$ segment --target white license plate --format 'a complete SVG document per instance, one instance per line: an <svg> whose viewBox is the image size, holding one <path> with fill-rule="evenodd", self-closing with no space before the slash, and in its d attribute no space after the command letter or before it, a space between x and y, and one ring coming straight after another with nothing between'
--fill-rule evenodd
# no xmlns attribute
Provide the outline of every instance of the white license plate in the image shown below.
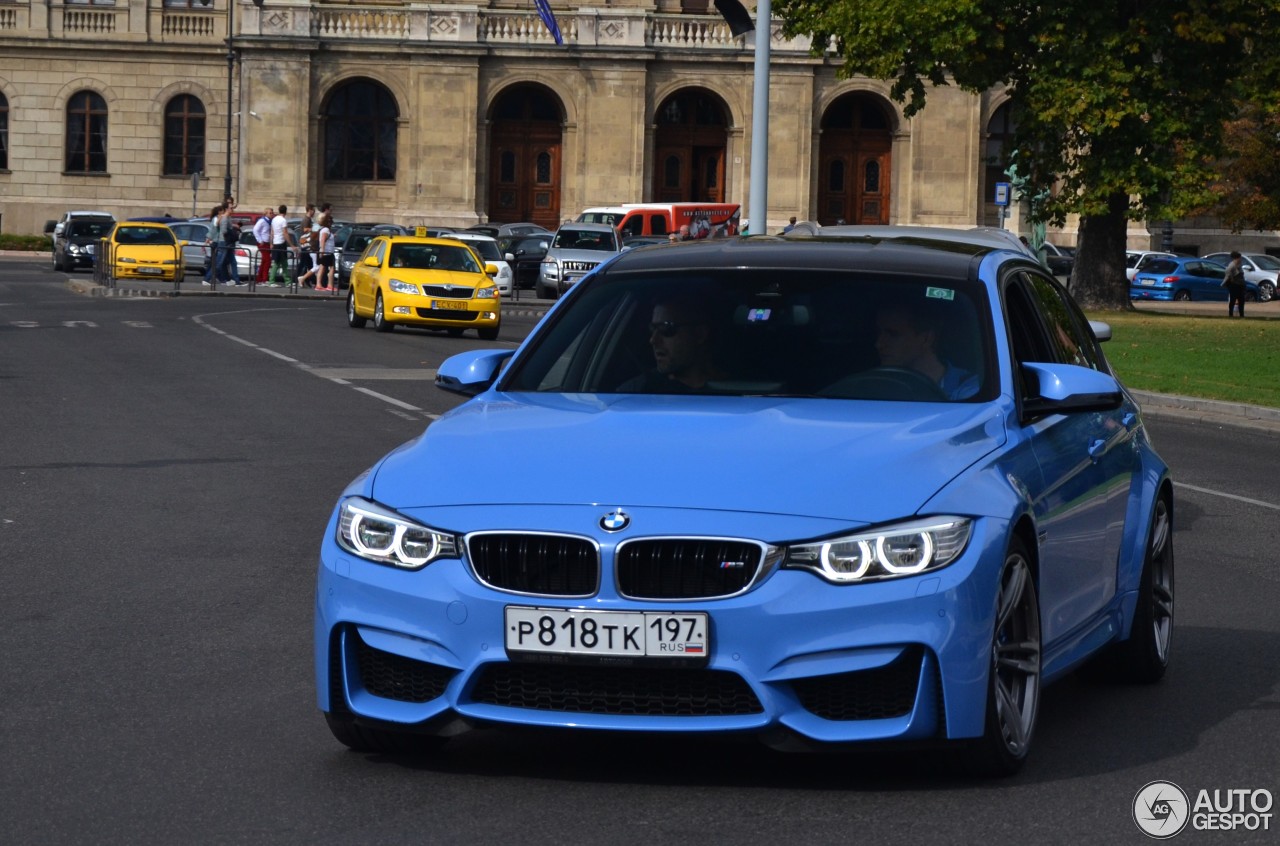
<svg viewBox="0 0 1280 846"><path fill-rule="evenodd" d="M709 651L707 614L702 612L630 612L507 606L505 615L506 631L505 641L507 652L612 657L705 659Z"/></svg>
<svg viewBox="0 0 1280 846"><path fill-rule="evenodd" d="M436 309L455 310L467 310L467 303L463 301L449 300L435 300L431 306Z"/></svg>
<svg viewBox="0 0 1280 846"><path fill-rule="evenodd" d="M137 269L140 274L151 275L160 275L164 272L162 268L154 267L141 267Z"/></svg>
<svg viewBox="0 0 1280 846"><path fill-rule="evenodd" d="M1146 286L1150 286L1154 285L1154 280L1148 279L1140 279L1141 284Z"/></svg>

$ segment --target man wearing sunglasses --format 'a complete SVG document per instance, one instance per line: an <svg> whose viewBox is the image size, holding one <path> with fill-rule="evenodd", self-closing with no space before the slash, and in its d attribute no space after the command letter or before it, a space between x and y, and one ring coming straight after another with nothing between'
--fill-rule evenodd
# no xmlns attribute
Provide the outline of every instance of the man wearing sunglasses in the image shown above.
<svg viewBox="0 0 1280 846"><path fill-rule="evenodd" d="M714 334L707 318L708 310L705 304L693 298L678 297L659 302L654 306L649 331L649 341L656 363L653 370L624 382L618 390L625 393L680 393L706 390L708 382L723 378L724 374L714 361Z"/></svg>

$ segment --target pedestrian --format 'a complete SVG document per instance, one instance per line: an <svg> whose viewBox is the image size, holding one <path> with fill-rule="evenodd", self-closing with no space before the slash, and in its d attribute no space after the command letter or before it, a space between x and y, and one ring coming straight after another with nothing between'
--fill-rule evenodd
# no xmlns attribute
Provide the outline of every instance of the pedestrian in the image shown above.
<svg viewBox="0 0 1280 846"><path fill-rule="evenodd" d="M257 264L254 281L258 284L264 284L268 281L269 259L271 248L271 221L273 213L271 208L266 208L264 212L255 222L253 228L254 237L258 247Z"/></svg>
<svg viewBox="0 0 1280 846"><path fill-rule="evenodd" d="M313 217L308 213L303 218L298 230L299 244L299 269L303 271L297 278L298 285L302 287L310 287L314 284L312 280L319 276L320 268L318 257L318 242L313 227ZM307 208L313 210L312 205Z"/></svg>
<svg viewBox="0 0 1280 846"><path fill-rule="evenodd" d="M219 219L224 212L223 206L219 205L212 209L209 216L210 228L205 243L208 259L205 275L202 285L207 286L212 286L216 284L218 267L221 256L222 246L218 231Z"/></svg>
<svg viewBox="0 0 1280 846"><path fill-rule="evenodd" d="M797 222L797 217L792 215L789 219L789 223L782 229L782 234L786 234L790 232L796 226Z"/></svg>
<svg viewBox="0 0 1280 846"><path fill-rule="evenodd" d="M317 239L319 248L319 275L317 281L317 290L332 293L337 293L338 289L335 277L335 243L332 231L332 218L330 214L325 212L320 219Z"/></svg>
<svg viewBox="0 0 1280 846"><path fill-rule="evenodd" d="M217 231L221 249L219 256L219 264L216 278L228 286L238 287L247 284L241 281L236 260L236 246L239 241L240 229L233 219L234 200L230 205L224 206L223 211L219 218Z"/></svg>
<svg viewBox="0 0 1280 846"><path fill-rule="evenodd" d="M1228 308L1228 317L1232 317L1237 307L1239 317L1243 318L1246 292L1246 280L1242 266L1242 255L1237 251L1232 251L1222 285L1227 289L1229 297Z"/></svg>
<svg viewBox="0 0 1280 846"><path fill-rule="evenodd" d="M291 248L297 248L292 234L288 229L286 215L288 210L287 205L281 204L271 222L271 266L268 287L284 287L288 284L289 276L289 264Z"/></svg>

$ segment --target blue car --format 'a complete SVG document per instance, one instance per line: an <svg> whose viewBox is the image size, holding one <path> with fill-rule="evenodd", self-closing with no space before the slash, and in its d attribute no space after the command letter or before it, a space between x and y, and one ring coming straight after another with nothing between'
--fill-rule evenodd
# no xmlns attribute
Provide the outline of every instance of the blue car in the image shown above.
<svg viewBox="0 0 1280 846"><path fill-rule="evenodd" d="M1130 299L1169 301L1228 301L1230 292L1222 285L1226 269L1224 264L1206 258L1184 257L1157 258L1145 264L1134 276L1130 284ZM1258 302L1259 290L1257 282L1246 282L1246 298Z"/></svg>
<svg viewBox="0 0 1280 846"><path fill-rule="evenodd" d="M340 496L321 543L314 628L318 703L336 740L356 750L429 749L467 727L511 725L619 731L754 735L782 749L894 742L945 746L978 774L1008 774L1021 768L1031 748L1042 686L1086 663L1127 682L1155 682L1168 666L1173 617L1172 482L1148 438L1138 406L1116 378L1098 344L1111 330L1088 322L1069 295L1033 258L989 236L935 229L896 236L892 226L874 237L722 239L618 254L574 286L518 349L469 351L441 363L436 386L472 397L355 479ZM496 455L493 445L518 441L544 446Z"/></svg>

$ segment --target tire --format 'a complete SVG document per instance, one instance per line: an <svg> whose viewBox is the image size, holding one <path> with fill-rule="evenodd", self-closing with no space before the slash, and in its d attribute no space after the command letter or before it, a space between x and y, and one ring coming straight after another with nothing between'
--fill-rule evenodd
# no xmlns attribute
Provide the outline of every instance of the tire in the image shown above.
<svg viewBox="0 0 1280 846"><path fill-rule="evenodd" d="M354 292L349 290L347 300L347 319L349 327L358 329L364 327L367 319L357 314L354 299Z"/></svg>
<svg viewBox="0 0 1280 846"><path fill-rule="evenodd" d="M1000 577L992 639L984 732L982 737L965 745L961 752L961 762L966 770L978 776L1011 776L1022 768L1030 751L1038 710L1041 675L1041 640L1040 615L1033 575L1025 545L1017 537L1010 543Z"/></svg>
<svg viewBox="0 0 1280 846"><path fill-rule="evenodd" d="M434 751L443 746L447 739L431 736L374 728L358 724L350 718L325 713L325 719L331 733L341 743L354 751L369 753L393 753L400 752L424 754Z"/></svg>
<svg viewBox="0 0 1280 846"><path fill-rule="evenodd" d="M1191 296L1189 292L1184 290L1179 290L1174 295L1174 300L1184 302L1191 300Z"/></svg>
<svg viewBox="0 0 1280 846"><path fill-rule="evenodd" d="M1260 302L1269 302L1275 298L1275 284L1269 281L1264 281L1259 284L1257 300Z"/></svg>
<svg viewBox="0 0 1280 846"><path fill-rule="evenodd" d="M386 320L383 298L379 290L376 297L373 316L373 321L375 330L381 332L391 332L394 328L394 324Z"/></svg>
<svg viewBox="0 0 1280 846"><path fill-rule="evenodd" d="M549 299L551 298L541 281L536 282L534 287L535 293L535 297L539 299Z"/></svg>
<svg viewBox="0 0 1280 846"><path fill-rule="evenodd" d="M1152 684L1163 678L1168 666L1174 617L1174 564L1172 511L1168 498L1161 496L1156 500L1152 515L1137 602L1129 639L1116 644L1089 667L1093 676L1112 682Z"/></svg>
<svg viewBox="0 0 1280 846"><path fill-rule="evenodd" d="M481 328L477 330L480 339L486 341L494 341L499 337L500 325L489 328Z"/></svg>

